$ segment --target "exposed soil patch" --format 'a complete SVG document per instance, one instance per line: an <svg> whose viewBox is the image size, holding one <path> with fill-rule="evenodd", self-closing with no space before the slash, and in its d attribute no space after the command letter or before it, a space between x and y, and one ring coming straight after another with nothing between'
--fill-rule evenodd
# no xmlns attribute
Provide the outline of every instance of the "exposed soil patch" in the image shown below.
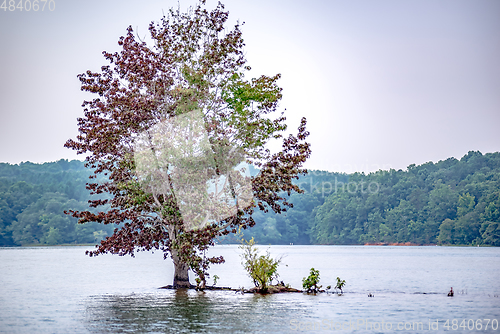
<svg viewBox="0 0 500 334"><path fill-rule="evenodd" d="M233 291L243 293L258 293L263 294L286 293L291 293L304 292L301 290L285 286L283 285L272 285L268 286L266 291L263 291L256 287L250 289L234 288L229 287L209 286L206 287L202 290L193 285L191 285L189 289L193 289L201 291L211 291L216 290L229 291ZM171 284L166 286L160 287L160 289L175 289Z"/></svg>

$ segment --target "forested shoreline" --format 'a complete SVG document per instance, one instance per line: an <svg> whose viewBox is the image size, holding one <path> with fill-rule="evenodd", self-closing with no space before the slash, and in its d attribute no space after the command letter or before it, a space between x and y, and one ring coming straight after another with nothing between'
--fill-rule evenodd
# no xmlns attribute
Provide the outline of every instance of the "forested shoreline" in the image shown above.
<svg viewBox="0 0 500 334"><path fill-rule="evenodd" d="M59 161L40 164L25 162L15 165L0 162L0 246L38 245L81 244L95 243L107 235L111 235L115 226L105 225L97 223L77 224L77 219L65 214L64 210L82 210L88 208L89 193L85 186L91 171L85 168L83 162L76 160L71 161L59 160Z"/></svg>
<svg viewBox="0 0 500 334"><path fill-rule="evenodd" d="M450 158L436 163L430 162L417 166L412 164L405 170L378 171L366 175L362 173L347 174L313 170L295 182L304 190L304 194L292 194L289 199L295 206L280 215L270 212L256 212L253 217L257 223L253 228L243 231L246 239L253 237L261 244L389 244L393 243L459 245L481 245L500 246L500 152L484 154L472 151L460 159ZM110 234L116 226L95 223L77 224L76 219L64 214L63 210L74 209L81 210L87 208L89 194L85 187L90 171L79 161L60 160L52 163L36 164L28 162L15 165L0 163L0 246L43 245L93 243ZM225 243L236 242L234 236L219 241Z"/></svg>

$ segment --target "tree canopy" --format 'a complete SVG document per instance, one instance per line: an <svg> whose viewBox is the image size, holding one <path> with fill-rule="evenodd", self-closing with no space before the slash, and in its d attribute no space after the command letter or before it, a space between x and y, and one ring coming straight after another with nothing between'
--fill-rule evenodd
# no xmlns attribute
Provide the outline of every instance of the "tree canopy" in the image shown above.
<svg viewBox="0 0 500 334"><path fill-rule="evenodd" d="M81 161L75 161L60 160L55 162L40 164L26 162L15 165L0 163L0 246L29 245L40 244L44 245L93 243L101 237L112 233L112 228L95 223L84 225L77 225L77 219L63 214L64 210L86 209L89 198L89 192L85 188L85 184L91 171L85 168Z"/></svg>
<svg viewBox="0 0 500 334"><path fill-rule="evenodd" d="M96 213L91 211L69 211L83 223L124 224L101 243L90 256L109 252L124 255L140 250L160 249L173 258L175 268L174 287L190 286L187 269L193 270L204 283L209 264L223 262L221 257L206 258L205 252L216 238L254 225L253 212L255 207L280 213L290 205L283 194L302 191L292 181L305 172L302 165L310 154L304 117L296 135L282 136L287 127L284 114L273 117L282 96L281 89L277 84L280 75L259 77L247 80L244 74L250 70L243 53L244 43L239 23L227 31L225 25L229 15L221 3L210 12L205 7L205 0L186 12L171 9L158 23L149 24L150 44L137 38L130 26L118 43L122 50L115 53L102 52L109 63L98 72L89 71L79 75L82 90L95 94L97 98L83 103L84 116L78 119L79 135L75 140L69 139L65 146L86 155L86 166L94 168L96 175L103 174L110 178L107 182L92 182L87 185L92 194L109 193L111 198L89 201L92 208L110 204L110 209ZM224 183L235 201L230 213L210 219L194 229L183 208L187 201L180 194L206 192L202 197L218 197L217 184ZM245 181L250 182L252 200L242 207L243 197L236 195ZM256 177L237 172L241 163L249 163L261 169ZM190 121L173 138L168 129L185 116ZM271 152L266 146L272 139L283 140L281 151ZM203 188L210 179L216 193ZM202 120L202 128L194 127L195 120ZM139 165L150 172L139 174ZM171 153L174 147L180 155Z"/></svg>
<svg viewBox="0 0 500 334"><path fill-rule="evenodd" d="M498 228L500 207L500 153L490 153L483 155L479 152L471 151L459 160L452 158L436 163L429 162L419 166L409 165L406 171L397 170L380 171L366 175L357 172L349 176L349 183L339 187L326 198L323 204L314 210L314 219L310 225L311 242L325 244L404 243L418 244L493 245L500 246L500 232ZM360 188L362 183L373 186L371 191Z"/></svg>

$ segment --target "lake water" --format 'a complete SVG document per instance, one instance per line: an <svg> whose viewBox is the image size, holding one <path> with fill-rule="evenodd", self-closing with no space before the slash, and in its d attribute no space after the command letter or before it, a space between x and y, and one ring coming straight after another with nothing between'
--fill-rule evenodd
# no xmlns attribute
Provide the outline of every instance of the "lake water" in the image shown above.
<svg viewBox="0 0 500 334"><path fill-rule="evenodd" d="M91 258L84 255L86 247L0 248L0 332L5 333L281 333L307 332L376 333L399 332L423 333L432 332L471 332L500 333L500 248L454 247L325 246L260 246L261 251L269 248L272 256L284 258L279 270L280 279L296 288L301 288L301 279L308 275L311 267L319 270L322 286L335 285L337 275L346 281L345 293L341 296L334 294L311 295L299 293L268 295L241 294L229 291L209 291L205 292L164 290L157 288L172 283L173 269L170 259L164 260L161 253L138 253L135 258L107 255ZM219 275L218 285L249 288L253 285L241 267L238 246L227 245L213 248L212 253L226 257L226 264L214 266L210 273ZM452 286L456 295L452 298L446 296Z"/></svg>

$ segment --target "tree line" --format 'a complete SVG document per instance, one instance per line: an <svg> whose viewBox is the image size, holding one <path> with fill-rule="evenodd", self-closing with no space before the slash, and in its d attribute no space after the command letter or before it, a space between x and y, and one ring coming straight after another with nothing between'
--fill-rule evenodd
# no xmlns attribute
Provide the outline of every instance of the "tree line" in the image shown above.
<svg viewBox="0 0 500 334"><path fill-rule="evenodd" d="M420 165L411 165L405 170L382 170L368 174L359 173L347 174L313 170L295 182L305 193L292 195L287 198L294 206L281 214L259 211L254 214L256 226L242 231L246 240L253 238L261 244L390 244L395 243L459 245L485 245L500 246L500 152L484 154L471 151L460 159L450 158L436 163L430 162ZM90 197L85 185L91 172L79 161L60 160L52 163L36 164L28 162L15 165L0 163L0 246L43 244L47 245L93 243L112 233L115 226L95 223L77 224L77 219L64 214L64 210L85 210ZM228 237L219 241L226 243L237 241Z"/></svg>
<svg viewBox="0 0 500 334"><path fill-rule="evenodd" d="M255 219L261 222L244 234L247 239L252 237L264 244L400 244L487 245L500 246L500 152L484 154L478 151L471 151L460 159L450 158L436 163L430 162L419 165L412 164L405 170L381 170L366 175L362 173L345 174L311 171L297 182L306 193L291 195L290 200L295 206L282 215L259 212Z"/></svg>
<svg viewBox="0 0 500 334"><path fill-rule="evenodd" d="M77 160L59 160L59 161L40 164L25 162L15 165L0 162L0 246L75 244L93 243L112 233L114 226L105 226L97 223L83 224L77 224L77 219L64 214L64 210L76 210L88 208L89 193L85 186L91 171L85 168L82 162Z"/></svg>

